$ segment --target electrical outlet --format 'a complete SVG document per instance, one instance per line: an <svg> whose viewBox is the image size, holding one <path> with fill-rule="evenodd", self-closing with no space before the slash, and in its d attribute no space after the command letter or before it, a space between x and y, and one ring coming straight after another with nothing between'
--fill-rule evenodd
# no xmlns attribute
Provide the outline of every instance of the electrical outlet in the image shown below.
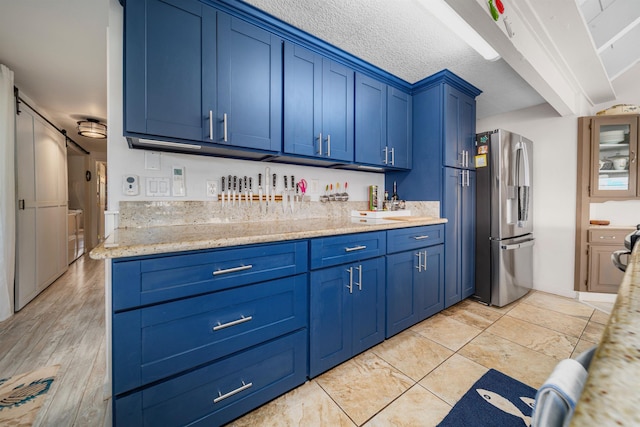
<svg viewBox="0 0 640 427"><path fill-rule="evenodd" d="M217 196L217 182L208 180L207 182L206 180L206 196L209 197L216 198Z"/></svg>
<svg viewBox="0 0 640 427"><path fill-rule="evenodd" d="M317 179L311 179L309 193L313 194L317 194L319 190L319 180Z"/></svg>

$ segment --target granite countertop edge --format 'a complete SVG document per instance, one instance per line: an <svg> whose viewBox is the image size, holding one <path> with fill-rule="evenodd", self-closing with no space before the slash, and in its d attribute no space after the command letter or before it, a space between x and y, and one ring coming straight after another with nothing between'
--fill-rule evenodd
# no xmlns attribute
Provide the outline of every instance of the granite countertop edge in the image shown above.
<svg viewBox="0 0 640 427"><path fill-rule="evenodd" d="M571 421L571 426L595 425L600 426L640 425L640 392L638 388L640 379L640 245L636 245L630 258L626 273L620 286L609 320L590 366L588 378Z"/></svg>
<svg viewBox="0 0 640 427"><path fill-rule="evenodd" d="M345 234L368 232L447 223L447 218L425 218L413 218L407 221L386 220L370 223L358 222L348 218L324 218L251 222L237 222L128 228L119 228L109 235L107 239L90 252L90 257L94 259L110 259L198 250L264 243L288 241Z"/></svg>

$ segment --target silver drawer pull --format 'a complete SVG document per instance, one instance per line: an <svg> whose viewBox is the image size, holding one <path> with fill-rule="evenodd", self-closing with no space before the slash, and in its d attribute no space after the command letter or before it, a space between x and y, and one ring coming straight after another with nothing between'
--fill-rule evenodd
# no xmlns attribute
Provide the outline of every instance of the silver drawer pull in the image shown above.
<svg viewBox="0 0 640 427"><path fill-rule="evenodd" d="M349 248L345 248L345 252L350 252L355 251L362 250L367 248L367 246L363 245L359 245L361 246L357 246Z"/></svg>
<svg viewBox="0 0 640 427"><path fill-rule="evenodd" d="M245 384L244 380L243 382L242 380L242 386L238 388L223 395L219 391L219 397L215 398L213 402L214 404L219 402L240 392L252 387L252 383Z"/></svg>
<svg viewBox="0 0 640 427"><path fill-rule="evenodd" d="M427 235L420 235L422 236L418 236L412 237L416 240L421 240L429 238L429 236Z"/></svg>
<svg viewBox="0 0 640 427"><path fill-rule="evenodd" d="M251 265L245 265L247 266L242 266L221 270L217 270L213 272L214 277L215 276L217 275L231 273L250 269L254 266Z"/></svg>
<svg viewBox="0 0 640 427"><path fill-rule="evenodd" d="M224 324L221 324L219 321L217 325L213 327L213 331L215 331L226 328L232 326L247 322L248 321L252 320L252 316L244 317L246 316L241 316L241 318Z"/></svg>
<svg viewBox="0 0 640 427"><path fill-rule="evenodd" d="M616 239L616 236L599 236L600 239L606 239L611 240Z"/></svg>

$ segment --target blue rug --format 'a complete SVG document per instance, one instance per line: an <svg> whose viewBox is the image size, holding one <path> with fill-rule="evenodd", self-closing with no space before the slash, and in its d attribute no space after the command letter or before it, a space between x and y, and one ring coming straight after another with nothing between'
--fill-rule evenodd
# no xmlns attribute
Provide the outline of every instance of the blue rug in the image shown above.
<svg viewBox="0 0 640 427"><path fill-rule="evenodd" d="M491 369L476 382L456 404L440 424L441 427L457 427L478 426L487 427L530 426L533 404L536 393L535 389L498 371Z"/></svg>

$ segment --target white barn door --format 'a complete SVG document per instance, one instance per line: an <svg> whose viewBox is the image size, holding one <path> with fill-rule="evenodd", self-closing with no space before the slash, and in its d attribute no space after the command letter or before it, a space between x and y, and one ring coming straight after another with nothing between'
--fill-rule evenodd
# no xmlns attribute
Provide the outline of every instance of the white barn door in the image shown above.
<svg viewBox="0 0 640 427"><path fill-rule="evenodd" d="M15 301L15 310L17 312L68 269L67 258L67 162L65 137L47 123L24 104L20 104L20 113L16 115L16 173L18 206L17 215Z"/></svg>

